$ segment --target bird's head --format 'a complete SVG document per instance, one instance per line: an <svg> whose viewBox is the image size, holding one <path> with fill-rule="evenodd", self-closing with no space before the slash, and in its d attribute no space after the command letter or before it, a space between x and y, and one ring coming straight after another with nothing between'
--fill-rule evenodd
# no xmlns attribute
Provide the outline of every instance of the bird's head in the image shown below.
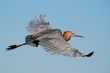
<svg viewBox="0 0 110 73"><path fill-rule="evenodd" d="M63 34L63 38L67 41L71 39L71 37L79 37L84 38L84 37L76 34L70 31L65 31Z"/></svg>

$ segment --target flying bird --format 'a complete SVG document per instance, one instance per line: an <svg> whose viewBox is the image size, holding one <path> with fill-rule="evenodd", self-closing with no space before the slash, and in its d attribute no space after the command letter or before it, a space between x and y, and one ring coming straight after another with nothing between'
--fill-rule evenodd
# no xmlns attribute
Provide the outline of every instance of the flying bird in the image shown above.
<svg viewBox="0 0 110 73"><path fill-rule="evenodd" d="M34 47L36 47L40 45L41 46L45 49L44 50L53 55L54 54L58 55L62 55L72 57L89 57L93 55L94 51L89 53L90 54L86 54L86 55L82 53L75 48L72 47L67 41L68 41L73 37L82 37L83 39L83 36L78 35L70 31L65 31L63 34L62 31L59 29L54 29L50 26L48 21L45 19L45 15L39 15L41 16L37 17L29 23L29 24L26 28L26 29L30 34L26 36L25 41L25 43L18 45L13 45L7 46L9 47L5 49L10 50L12 50L21 46L26 45L30 45Z"/></svg>

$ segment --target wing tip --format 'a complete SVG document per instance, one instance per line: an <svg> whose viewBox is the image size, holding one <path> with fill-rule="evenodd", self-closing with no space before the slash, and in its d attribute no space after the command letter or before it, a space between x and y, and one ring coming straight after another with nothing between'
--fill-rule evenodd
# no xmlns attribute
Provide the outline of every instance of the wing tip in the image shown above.
<svg viewBox="0 0 110 73"><path fill-rule="evenodd" d="M83 57L91 57L93 55L94 51L92 52L91 52L88 54Z"/></svg>

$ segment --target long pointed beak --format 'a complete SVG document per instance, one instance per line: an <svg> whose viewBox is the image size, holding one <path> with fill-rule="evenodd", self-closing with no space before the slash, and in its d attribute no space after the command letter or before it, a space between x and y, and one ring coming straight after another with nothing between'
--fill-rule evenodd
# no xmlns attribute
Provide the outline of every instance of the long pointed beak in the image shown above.
<svg viewBox="0 0 110 73"><path fill-rule="evenodd" d="M84 36L79 35L75 35L72 37L79 37L84 38Z"/></svg>

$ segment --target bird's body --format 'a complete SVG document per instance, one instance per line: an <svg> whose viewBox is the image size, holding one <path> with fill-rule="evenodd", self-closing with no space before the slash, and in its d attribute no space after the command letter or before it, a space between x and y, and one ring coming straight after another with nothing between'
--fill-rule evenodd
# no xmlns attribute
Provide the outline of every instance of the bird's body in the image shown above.
<svg viewBox="0 0 110 73"><path fill-rule="evenodd" d="M76 34L69 31L67 31L62 34L61 30L59 29L54 29L49 26L49 22L46 21L44 16L40 15L40 17L30 22L26 29L27 29L27 31L32 35L27 35L25 39L25 41L26 43L20 45L20 46L24 45L28 44L29 45L36 47L39 45L41 45L48 53L52 54L56 54L68 56L75 57L81 56L82 57L88 57L92 55L94 53L92 52L87 55L85 55L80 52L76 49L70 46L70 44L66 41L71 40L69 39L73 36L81 37L83 36L75 35ZM15 49L13 48L19 47L19 44L18 46L12 45L10 46L8 46L10 47L6 49L11 50L10 48Z"/></svg>

